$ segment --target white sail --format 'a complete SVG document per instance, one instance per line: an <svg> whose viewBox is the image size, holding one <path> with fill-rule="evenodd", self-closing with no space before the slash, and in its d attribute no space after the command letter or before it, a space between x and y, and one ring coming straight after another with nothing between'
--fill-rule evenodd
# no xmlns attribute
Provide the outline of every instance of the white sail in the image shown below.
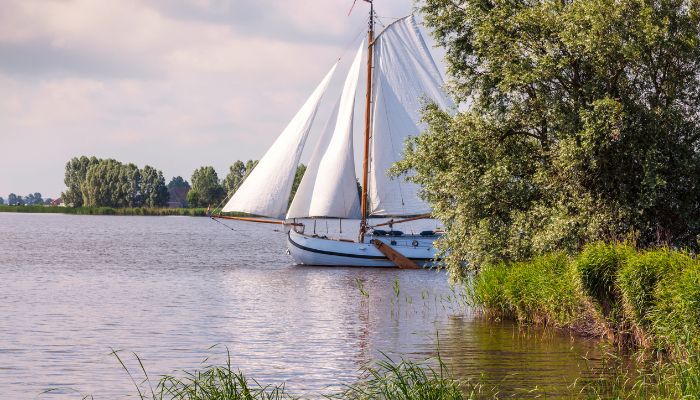
<svg viewBox="0 0 700 400"><path fill-rule="evenodd" d="M430 206L418 197L419 186L408 182L402 177L391 179L386 172L393 164L401 159L406 138L420 134L420 110L424 100L433 100L443 109L451 109L454 105L442 89L443 80L421 35L413 15L392 23L376 38L374 46L375 63L372 120L372 137L369 184L369 214L376 216L389 216L416 215L430 212Z"/></svg>
<svg viewBox="0 0 700 400"><path fill-rule="evenodd" d="M314 150L307 166L306 170L288 210L286 219L305 218L310 215L310 207L319 166L333 134L337 118L340 101L340 96L333 110L323 129L322 134Z"/></svg>
<svg viewBox="0 0 700 400"><path fill-rule="evenodd" d="M310 128L316 114L320 102L337 67L337 62L331 69L284 130L265 154L247 178L224 207L222 211L229 212L234 211L275 218L281 218L285 215L296 169Z"/></svg>
<svg viewBox="0 0 700 400"><path fill-rule="evenodd" d="M361 45L349 70L343 89L338 108L334 131L325 148L319 146L317 150L323 149L323 154L319 161L312 160L302 181L304 186L297 202L296 195L287 218L320 217L353 218L359 218L360 208L359 197L357 191L353 147L353 122L355 98L359 76L362 53L365 46Z"/></svg>

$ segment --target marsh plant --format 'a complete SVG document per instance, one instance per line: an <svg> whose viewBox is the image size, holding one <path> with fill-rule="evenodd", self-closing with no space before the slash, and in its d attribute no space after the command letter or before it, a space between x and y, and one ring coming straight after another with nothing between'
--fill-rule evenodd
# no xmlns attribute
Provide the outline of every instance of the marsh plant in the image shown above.
<svg viewBox="0 0 700 400"><path fill-rule="evenodd" d="M265 400L302 399L288 392L284 383L275 385L266 385L248 376L232 366L230 354L227 349L227 359L223 365L206 365L201 369L193 371L182 371L177 374L168 374L160 376L157 382L152 382L142 361L137 354L132 354L141 369L137 373L143 377L139 381L126 364L117 350L112 352L133 383L138 398L142 400ZM417 362L406 359L395 361L385 354L381 354L383 358L363 366L359 372L359 379L336 393L314 394L308 398L318 398L360 400L378 399L429 400L433 399L452 400L467 398L458 381L452 377L447 367L439 355L434 359ZM475 387L469 386L469 390L474 394Z"/></svg>

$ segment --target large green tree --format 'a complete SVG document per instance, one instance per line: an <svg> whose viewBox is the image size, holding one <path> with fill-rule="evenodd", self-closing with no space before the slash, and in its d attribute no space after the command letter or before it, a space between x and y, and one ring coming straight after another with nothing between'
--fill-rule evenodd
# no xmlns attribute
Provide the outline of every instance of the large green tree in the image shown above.
<svg viewBox="0 0 700 400"><path fill-rule="evenodd" d="M223 187L220 183L216 172L212 166L206 166L198 168L194 171L191 179L192 187L187 196L187 200L190 207L206 207L210 206L215 207L225 198L226 193Z"/></svg>
<svg viewBox="0 0 700 400"><path fill-rule="evenodd" d="M61 194L61 196L65 204L78 207L83 205L83 195L81 189L83 183L86 177L88 169L91 165L97 164L100 160L95 157L90 157L83 156L79 157L74 157L66 163L65 170L64 182L67 188L66 191Z"/></svg>
<svg viewBox="0 0 700 400"><path fill-rule="evenodd" d="M222 182L222 184L228 196L231 196L243 182L257 164L259 160L248 160L245 164L242 160L237 160L229 167L229 172Z"/></svg>
<svg viewBox="0 0 700 400"><path fill-rule="evenodd" d="M138 201L139 197L139 193L137 189L140 181L140 175L138 169L132 164L125 164L113 159L105 159L89 167L81 188L83 195L83 205L90 207L96 206L119 207L132 207L140 205Z"/></svg>
<svg viewBox="0 0 700 400"><path fill-rule="evenodd" d="M450 250L445 259L454 272L459 273L467 263L473 266L490 261L520 259L556 249L575 250L589 240L637 237L639 244L670 243L682 246L696 246L700 228L700 83L700 0L423 0L420 8L438 43L446 48L451 93L466 106L457 114L427 106L425 114L426 133L409 142L405 159L395 168L397 173L414 171L414 180L424 186L423 196L433 205L435 214L445 223L448 233L440 246Z"/></svg>
<svg viewBox="0 0 700 400"><path fill-rule="evenodd" d="M169 191L165 184L165 180L162 172L150 166L146 165L140 172L141 178L141 192L142 205L146 207L162 207L167 205L169 198Z"/></svg>

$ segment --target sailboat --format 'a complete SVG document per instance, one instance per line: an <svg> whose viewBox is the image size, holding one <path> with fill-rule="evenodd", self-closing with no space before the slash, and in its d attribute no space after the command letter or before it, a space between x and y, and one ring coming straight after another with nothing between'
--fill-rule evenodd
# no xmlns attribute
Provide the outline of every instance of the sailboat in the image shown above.
<svg viewBox="0 0 700 400"><path fill-rule="evenodd" d="M375 36L375 15L373 2L367 1L370 5L367 42L360 45L347 74L342 91L315 147L305 173L290 205L289 200L295 172L320 105L338 65L334 64L300 109L223 208L222 212L244 212L253 217L234 217L217 214L213 218L280 224L287 226L288 252L297 264L309 265L417 268L434 265L437 261L434 243L442 233L433 229L407 234L393 228L407 222L430 217L430 206L417 196L421 187L402 178L390 178L386 171L400 159L406 137L420 134L420 110L425 101L432 101L444 109L451 109L454 105L442 89L443 80L423 38L413 15L393 21ZM360 220L357 239L317 235L315 231L316 219ZM356 133L353 124L357 90L362 68L361 61L366 50L366 90L364 102L364 127ZM361 193L358 193L354 161L353 137L354 133L363 134ZM314 233L302 221L314 220Z"/></svg>

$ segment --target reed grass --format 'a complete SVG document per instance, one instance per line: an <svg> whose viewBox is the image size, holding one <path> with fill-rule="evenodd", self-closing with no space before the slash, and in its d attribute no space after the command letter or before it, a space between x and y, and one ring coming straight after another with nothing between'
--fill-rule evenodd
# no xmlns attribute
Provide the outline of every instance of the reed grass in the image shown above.
<svg viewBox="0 0 700 400"><path fill-rule="evenodd" d="M360 379L356 383L347 386L345 390L337 394L325 396L334 399L361 400L379 399L384 400L459 400L474 397L477 390L476 384L461 388L459 381L454 378L439 355L434 360L437 364L436 369L425 363L418 363L405 359L396 362L383 353L383 358L362 368Z"/></svg>
<svg viewBox="0 0 700 400"><path fill-rule="evenodd" d="M566 255L558 253L536 258L530 261L510 264L501 263L483 268L473 281L471 291L472 303L482 307L488 314L499 318L514 319L522 322L533 323L563 327L572 325L578 314L578 298L575 286L571 278Z"/></svg>
<svg viewBox="0 0 700 400"><path fill-rule="evenodd" d="M457 400L474 397L479 389L479 385L467 385L461 387L459 381L453 378L440 356L420 363L405 359L396 362L383 353L383 358L364 366L359 372L359 379L338 392L329 394L313 394L310 398L361 400L377 399L388 400ZM302 399L287 391L284 383L273 385L265 385L232 367L230 352L226 349L226 362L222 365L206 365L201 369L193 371L181 371L175 374L161 375L156 383L152 382L142 361L136 353L132 354L138 363L140 379L128 367L117 350L112 353L126 372L135 388L137 398L144 400L275 400ZM436 368L429 366L434 361Z"/></svg>
<svg viewBox="0 0 700 400"><path fill-rule="evenodd" d="M692 353L700 352L700 260L686 252L665 248L638 250L627 244L594 243L588 246L577 256L571 257L559 253L535 258L530 261L486 266L473 278L469 292L473 304L485 311L486 315L517 320L521 322L541 324L573 329L583 332L602 332L595 326L604 326L617 343L662 352L673 357L685 358Z"/></svg>

